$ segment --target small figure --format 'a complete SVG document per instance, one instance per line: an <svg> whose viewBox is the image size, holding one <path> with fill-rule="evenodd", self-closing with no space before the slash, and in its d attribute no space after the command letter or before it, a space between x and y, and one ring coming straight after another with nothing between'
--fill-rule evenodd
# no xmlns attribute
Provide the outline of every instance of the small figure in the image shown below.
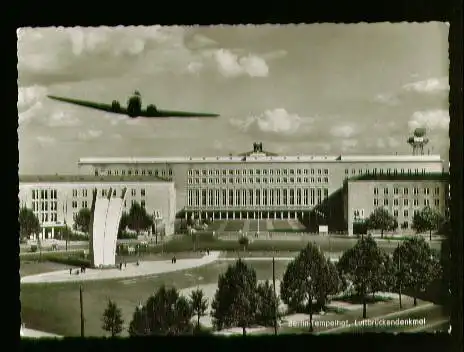
<svg viewBox="0 0 464 352"><path fill-rule="evenodd" d="M176 262L176 257L174 255L174 265Z"/></svg>
<svg viewBox="0 0 464 352"><path fill-rule="evenodd" d="M72 275L72 268L69 268L69 274Z"/></svg>
<svg viewBox="0 0 464 352"><path fill-rule="evenodd" d="M119 270L122 270L122 262L120 262L119 265Z"/></svg>
<svg viewBox="0 0 464 352"><path fill-rule="evenodd" d="M137 260L136 262L136 266L139 266L139 261Z"/></svg>
<svg viewBox="0 0 464 352"><path fill-rule="evenodd" d="M127 262L125 260L124 262L124 266L126 269L127 265Z"/></svg>

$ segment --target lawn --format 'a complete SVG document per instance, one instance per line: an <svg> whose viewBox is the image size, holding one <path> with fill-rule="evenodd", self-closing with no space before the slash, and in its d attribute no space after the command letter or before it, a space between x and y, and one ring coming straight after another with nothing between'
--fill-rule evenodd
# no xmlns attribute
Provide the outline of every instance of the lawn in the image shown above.
<svg viewBox="0 0 464 352"><path fill-rule="evenodd" d="M21 276L25 276L38 274L53 271L64 270L70 267L64 264L56 263L45 261L40 262L34 261L20 261L20 272Z"/></svg>
<svg viewBox="0 0 464 352"><path fill-rule="evenodd" d="M79 285L82 284L83 289L84 311L86 322L85 330L87 336L101 336L105 333L101 328L101 316L104 310L106 302L109 298L115 301L122 310L124 319L127 325L130 321L136 305L144 301L159 287L163 284L176 287L180 289L198 285L216 283L220 274L224 272L231 261L226 261L188 270L140 278L111 280L75 283L37 284L21 284L21 301L22 315L27 327L67 336L76 336L80 334L79 305ZM256 269L258 280L272 279L272 265L270 261L256 261L248 263ZM282 277L287 263L275 261L276 277L278 279Z"/></svg>
<svg viewBox="0 0 464 352"><path fill-rule="evenodd" d="M230 251L226 252L222 252L221 255L222 258L238 258L239 256L243 258L249 257L253 257L254 258L259 257L272 258L272 256L276 257L291 257L293 258L297 256L299 252L293 251L280 251L276 252L262 251L247 251L233 252Z"/></svg>
<svg viewBox="0 0 464 352"><path fill-rule="evenodd" d="M268 231L267 225L267 221L265 220L249 220L249 231L253 231L254 232L258 231L258 222L259 224L259 230L262 231Z"/></svg>
<svg viewBox="0 0 464 352"><path fill-rule="evenodd" d="M225 232L232 231L238 231L243 229L244 225L244 221L242 220L228 220L226 225L224 229Z"/></svg>
<svg viewBox="0 0 464 352"><path fill-rule="evenodd" d="M281 230L279 231L288 230L293 230L292 226L285 220L273 220L272 222L274 230Z"/></svg>

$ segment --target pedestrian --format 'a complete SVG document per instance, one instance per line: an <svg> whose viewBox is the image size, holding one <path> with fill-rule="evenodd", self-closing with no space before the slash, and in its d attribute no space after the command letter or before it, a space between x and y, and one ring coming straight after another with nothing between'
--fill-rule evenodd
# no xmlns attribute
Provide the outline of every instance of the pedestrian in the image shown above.
<svg viewBox="0 0 464 352"><path fill-rule="evenodd" d="M119 265L119 270L122 270L122 262L120 262Z"/></svg>
<svg viewBox="0 0 464 352"><path fill-rule="evenodd" d="M127 262L125 260L124 265L125 269L127 266Z"/></svg>
<svg viewBox="0 0 464 352"><path fill-rule="evenodd" d="M72 268L69 268L69 274L72 275Z"/></svg>
<svg viewBox="0 0 464 352"><path fill-rule="evenodd" d="M137 260L136 262L136 266L139 266L139 261Z"/></svg>
<svg viewBox="0 0 464 352"><path fill-rule="evenodd" d="M174 255L174 263L176 263L176 257Z"/></svg>

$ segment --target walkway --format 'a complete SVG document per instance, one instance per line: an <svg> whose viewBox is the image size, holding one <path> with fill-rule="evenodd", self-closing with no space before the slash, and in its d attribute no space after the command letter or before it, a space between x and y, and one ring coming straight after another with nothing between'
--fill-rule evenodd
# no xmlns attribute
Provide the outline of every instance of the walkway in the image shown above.
<svg viewBox="0 0 464 352"><path fill-rule="evenodd" d="M62 338L62 336L54 334L36 330L31 329L27 328L22 328L20 332L20 336L24 338Z"/></svg>
<svg viewBox="0 0 464 352"><path fill-rule="evenodd" d="M141 261L139 266L136 266L135 263L129 263L126 267L121 270L117 269L87 269L85 273L77 275L75 274L70 275L68 270L63 270L27 276L21 278L21 283L29 283L27 284L40 283L67 282L77 282L89 280L119 279L153 275L194 268L213 263L219 258L220 251L216 251L197 259L180 259L173 265L170 260L164 261ZM77 270L74 267L73 271Z"/></svg>

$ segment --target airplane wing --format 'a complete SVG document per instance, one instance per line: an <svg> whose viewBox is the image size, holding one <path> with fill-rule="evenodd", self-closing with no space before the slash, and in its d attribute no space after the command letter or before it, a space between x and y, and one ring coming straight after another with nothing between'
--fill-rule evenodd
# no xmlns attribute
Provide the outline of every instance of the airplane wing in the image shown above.
<svg viewBox="0 0 464 352"><path fill-rule="evenodd" d="M170 117L187 118L203 118L208 117L206 118L218 117L220 114L206 113L191 112L181 111L161 110L155 109L157 110L145 109L141 111L140 116L151 118L166 118Z"/></svg>
<svg viewBox="0 0 464 352"><path fill-rule="evenodd" d="M59 101L90 108L113 113L126 114L128 110L124 107L118 107L117 111L113 108L111 104L100 103L88 101L73 99L61 97L50 95L48 95L48 98Z"/></svg>

